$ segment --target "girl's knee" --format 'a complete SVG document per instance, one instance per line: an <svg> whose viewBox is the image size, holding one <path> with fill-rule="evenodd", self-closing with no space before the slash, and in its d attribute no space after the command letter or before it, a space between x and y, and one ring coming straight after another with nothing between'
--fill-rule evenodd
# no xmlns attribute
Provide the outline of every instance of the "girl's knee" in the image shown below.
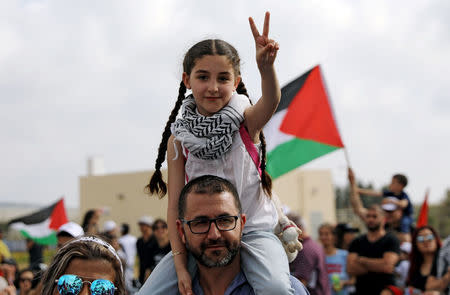
<svg viewBox="0 0 450 295"><path fill-rule="evenodd" d="M275 294L284 295L291 295L295 293L291 287L290 281L288 276L286 280L277 279L275 280L270 280L262 282L259 282L258 286L256 288L252 286L256 294L271 295Z"/></svg>

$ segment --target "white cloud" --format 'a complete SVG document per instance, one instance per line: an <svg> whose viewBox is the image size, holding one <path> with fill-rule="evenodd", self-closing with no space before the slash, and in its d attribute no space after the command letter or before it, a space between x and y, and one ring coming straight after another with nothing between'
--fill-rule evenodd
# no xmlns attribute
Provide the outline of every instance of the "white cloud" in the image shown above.
<svg viewBox="0 0 450 295"><path fill-rule="evenodd" d="M84 174L86 157L92 154L104 155L108 172L140 170L152 167L163 127L177 96L183 53L195 42L206 37L219 37L231 42L241 54L243 78L252 96L257 98L260 94L259 77L254 58L254 47L247 20L252 15L261 28L265 10L272 11L271 34L281 45L277 63L279 79L283 85L317 63L322 65L335 110L353 165L361 178L382 186L394 172L405 172L412 180L408 189L414 201L420 202L426 186L432 186L432 200L436 201L449 186L447 174L449 159L447 152L450 142L450 106L446 94L450 92L448 81L450 65L450 39L449 4L445 1L383 1L358 3L346 1L293 2L289 3L230 1L219 3L208 1L107 1L62 3L57 1L0 1L0 100L0 132L3 138L0 150L2 156L0 200L35 201L48 202L64 194L72 206L78 202L78 176ZM337 183L345 181L345 163L342 152L337 152L306 166L332 168Z"/></svg>

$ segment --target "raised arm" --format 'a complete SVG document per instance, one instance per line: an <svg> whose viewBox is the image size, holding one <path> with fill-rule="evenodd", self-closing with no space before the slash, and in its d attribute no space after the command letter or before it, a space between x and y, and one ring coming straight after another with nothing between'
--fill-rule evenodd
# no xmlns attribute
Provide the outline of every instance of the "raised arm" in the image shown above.
<svg viewBox="0 0 450 295"><path fill-rule="evenodd" d="M177 230L176 221L178 218L178 205L179 195L185 183L184 160L181 147L178 141L176 142L174 147L174 138L172 134L168 141L167 151L168 173L168 206L167 217L169 238L176 270L178 278L179 290L181 294L192 294L191 278L187 270L187 256L186 249L179 236Z"/></svg>
<svg viewBox="0 0 450 295"><path fill-rule="evenodd" d="M364 221L365 221L367 213L367 209L363 207L362 200L361 202L360 196L353 171L351 168L348 168L348 177L350 185L350 202L354 212L357 215Z"/></svg>
<svg viewBox="0 0 450 295"><path fill-rule="evenodd" d="M357 188L360 195L361 194L370 196L381 197L383 196L382 192L369 189Z"/></svg>
<svg viewBox="0 0 450 295"><path fill-rule="evenodd" d="M281 96L281 92L274 66L274 62L276 58L279 47L278 43L268 37L269 31L270 13L266 11L262 35L261 36L252 18L249 18L250 27L255 41L256 53L256 59L261 78L262 95L256 104L248 108L244 113L245 119L245 124L250 135L254 141L264 126L269 120L275 111L279 103Z"/></svg>

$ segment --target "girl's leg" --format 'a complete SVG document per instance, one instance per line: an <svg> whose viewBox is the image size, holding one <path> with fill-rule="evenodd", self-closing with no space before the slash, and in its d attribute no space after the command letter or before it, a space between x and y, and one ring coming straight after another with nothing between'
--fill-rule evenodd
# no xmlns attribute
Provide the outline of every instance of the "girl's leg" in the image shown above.
<svg viewBox="0 0 450 295"><path fill-rule="evenodd" d="M264 231L255 231L243 235L241 245L242 245L241 258L241 266L248 281L257 295L270 295L277 294L281 295L288 294L294 294L294 290L291 286L288 260L285 251L277 237L273 233Z"/></svg>
<svg viewBox="0 0 450 295"><path fill-rule="evenodd" d="M158 264L152 272L149 277L141 288L137 294L140 295L174 295L179 294L178 287L178 281L173 260L172 252L169 252ZM188 257L188 270L192 278L193 278L197 270L197 266L195 260L190 254Z"/></svg>

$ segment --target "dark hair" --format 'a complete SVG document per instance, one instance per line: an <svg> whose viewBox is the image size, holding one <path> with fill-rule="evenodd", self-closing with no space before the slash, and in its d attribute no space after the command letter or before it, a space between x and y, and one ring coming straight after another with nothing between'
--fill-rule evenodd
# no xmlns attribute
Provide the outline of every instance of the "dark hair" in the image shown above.
<svg viewBox="0 0 450 295"><path fill-rule="evenodd" d="M303 218L298 214L293 212L286 214L286 217L293 222L302 230L306 230L306 226L305 226Z"/></svg>
<svg viewBox="0 0 450 295"><path fill-rule="evenodd" d="M396 180L398 182L404 187L406 187L408 183L407 177L405 175L401 174L395 174L392 178Z"/></svg>
<svg viewBox="0 0 450 295"><path fill-rule="evenodd" d="M57 237L60 238L58 237L63 237L74 238L74 236L66 231L61 231L57 233Z"/></svg>
<svg viewBox="0 0 450 295"><path fill-rule="evenodd" d="M90 221L94 215L96 211L97 210L92 209L90 210L88 210L85 215L83 220L82 227L85 232L87 231L87 227L88 227Z"/></svg>
<svg viewBox="0 0 450 295"><path fill-rule="evenodd" d="M14 283L15 286L18 290L20 287L19 285L20 279L23 273L27 272L31 272L33 274L33 278L31 281L31 290L37 283L37 277L35 271L34 271L30 268L27 268L23 269L18 272L16 272L16 275Z"/></svg>
<svg viewBox="0 0 450 295"><path fill-rule="evenodd" d="M335 247L339 249L343 249L344 243L344 237L345 231L341 228L337 226L336 226L333 232L336 237L335 243Z"/></svg>
<svg viewBox="0 0 450 295"><path fill-rule="evenodd" d="M57 252L48 268L45 272L42 279L43 285L42 294L47 295L52 295L55 287L55 282L60 276L64 274L71 261L76 258L84 260L105 260L111 263L115 276L114 284L117 289L114 294L121 295L126 294L123 273L121 263L113 253L105 246L95 242L89 241L76 240L66 244L61 248Z"/></svg>
<svg viewBox="0 0 450 295"><path fill-rule="evenodd" d="M155 231L159 224L162 224L163 227L166 228L168 227L167 222L164 220L160 218L159 218L155 220L152 226L152 230Z"/></svg>
<svg viewBox="0 0 450 295"><path fill-rule="evenodd" d="M416 274L420 272L420 268L424 260L423 254L418 250L417 242L417 238L421 231L428 228L432 232L437 244L437 248L435 254L435 258L439 251L441 247L441 241L439 236L436 230L432 226L423 226L418 228L413 232L412 237L412 247L409 259L410 263L410 267L408 273L407 281L407 285L413 285L412 280Z"/></svg>
<svg viewBox="0 0 450 295"><path fill-rule="evenodd" d="M123 223L121 227L121 234L124 235L128 234L129 232L129 225L127 223Z"/></svg>
<svg viewBox="0 0 450 295"><path fill-rule="evenodd" d="M242 212L241 202L240 202L238 193L235 187L232 183L227 180L217 176L209 175L205 175L197 178L193 179L184 186L180 194L178 205L178 218L183 219L185 215L187 195L192 192L199 194L204 194L211 195L219 193L228 192L232 194L236 208L237 208L240 215Z"/></svg>
<svg viewBox="0 0 450 295"><path fill-rule="evenodd" d="M371 204L367 209L367 210L371 210L376 211L382 215L386 214L385 213L381 206L379 205L381 204Z"/></svg>
<svg viewBox="0 0 450 295"><path fill-rule="evenodd" d="M205 56L212 55L226 56L231 64L236 76L240 76L240 58L236 49L231 44L219 39L207 39L197 43L189 49L185 55L183 62L183 71L189 76L197 60ZM167 192L167 186L162 177L161 168L162 164L165 160L168 140L171 134L170 126L174 122L185 97L186 87L182 81L181 81L177 100L164 129L161 142L158 149L158 154L155 165L155 171L145 189L151 194L157 194L162 198ZM261 181L264 191L271 197L272 181L266 170L266 144L264 135L261 129L259 137L261 144L261 161L260 165L261 171ZM237 93L245 95L249 97L245 86L241 79L236 90Z"/></svg>

